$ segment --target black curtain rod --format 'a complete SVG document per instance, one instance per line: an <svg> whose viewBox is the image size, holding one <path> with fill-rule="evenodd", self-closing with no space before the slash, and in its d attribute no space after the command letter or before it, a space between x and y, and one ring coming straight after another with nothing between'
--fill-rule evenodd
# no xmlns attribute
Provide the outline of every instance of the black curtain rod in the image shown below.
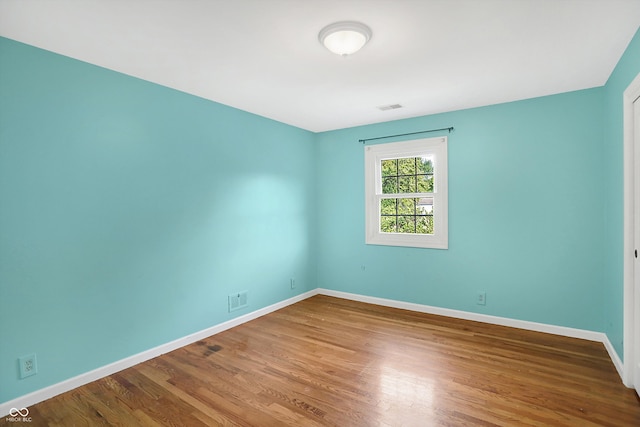
<svg viewBox="0 0 640 427"><path fill-rule="evenodd" d="M383 139L395 137L406 136L424 133L436 132L441 131L447 130L450 134L454 129L454 127L446 127L448 128L435 129L401 134L384 136L372 138L360 139L359 142L363 143L363 144L368 141Z"/></svg>

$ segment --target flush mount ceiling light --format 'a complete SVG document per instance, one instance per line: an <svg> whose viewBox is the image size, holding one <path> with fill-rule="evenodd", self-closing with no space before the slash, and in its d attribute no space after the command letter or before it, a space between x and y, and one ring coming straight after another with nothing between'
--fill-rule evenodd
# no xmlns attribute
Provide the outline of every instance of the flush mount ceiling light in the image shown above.
<svg viewBox="0 0 640 427"><path fill-rule="evenodd" d="M318 36L319 41L330 51L341 56L346 56L354 53L361 49L370 39L372 35L371 29L364 24L352 21L343 21L331 24L323 28L320 32Z"/></svg>

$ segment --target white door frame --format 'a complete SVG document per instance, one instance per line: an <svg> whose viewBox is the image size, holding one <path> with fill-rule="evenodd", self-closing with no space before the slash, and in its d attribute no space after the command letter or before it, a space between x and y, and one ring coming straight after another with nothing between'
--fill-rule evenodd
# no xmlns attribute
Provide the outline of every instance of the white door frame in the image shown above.
<svg viewBox="0 0 640 427"><path fill-rule="evenodd" d="M636 195L640 190L634 188L634 164L635 152L639 147L634 147L634 110L633 103L640 95L640 73L624 91L623 100L624 134L624 239L623 257L624 267L623 273L624 287L624 327L623 382L628 387L634 387L634 372L635 348L640 348L640 344L635 338L640 334L640 330L636 330L640 319L636 319L634 305L635 294L634 273L634 266L635 258L634 254L635 244L634 208ZM640 388L640 384L635 384L636 388Z"/></svg>

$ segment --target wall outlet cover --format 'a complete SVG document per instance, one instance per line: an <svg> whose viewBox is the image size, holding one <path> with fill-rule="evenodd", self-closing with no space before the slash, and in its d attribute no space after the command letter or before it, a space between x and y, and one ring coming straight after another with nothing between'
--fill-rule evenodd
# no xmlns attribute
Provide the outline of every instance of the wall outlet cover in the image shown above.
<svg viewBox="0 0 640 427"><path fill-rule="evenodd" d="M37 374L37 366L36 353L23 356L18 359L19 363L19 369L20 379L21 379Z"/></svg>
<svg viewBox="0 0 640 427"><path fill-rule="evenodd" d="M477 296L476 301L478 305L486 305L486 292L478 292Z"/></svg>

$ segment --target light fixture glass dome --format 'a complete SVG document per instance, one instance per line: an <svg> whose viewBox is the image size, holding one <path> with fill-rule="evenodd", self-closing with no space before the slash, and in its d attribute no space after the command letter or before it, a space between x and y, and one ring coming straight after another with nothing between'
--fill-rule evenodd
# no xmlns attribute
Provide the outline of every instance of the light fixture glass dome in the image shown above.
<svg viewBox="0 0 640 427"><path fill-rule="evenodd" d="M364 24L352 21L344 21L331 24L323 28L320 32L318 37L320 42L330 51L336 54L344 56L352 54L358 51L369 41L372 35L371 29Z"/></svg>

